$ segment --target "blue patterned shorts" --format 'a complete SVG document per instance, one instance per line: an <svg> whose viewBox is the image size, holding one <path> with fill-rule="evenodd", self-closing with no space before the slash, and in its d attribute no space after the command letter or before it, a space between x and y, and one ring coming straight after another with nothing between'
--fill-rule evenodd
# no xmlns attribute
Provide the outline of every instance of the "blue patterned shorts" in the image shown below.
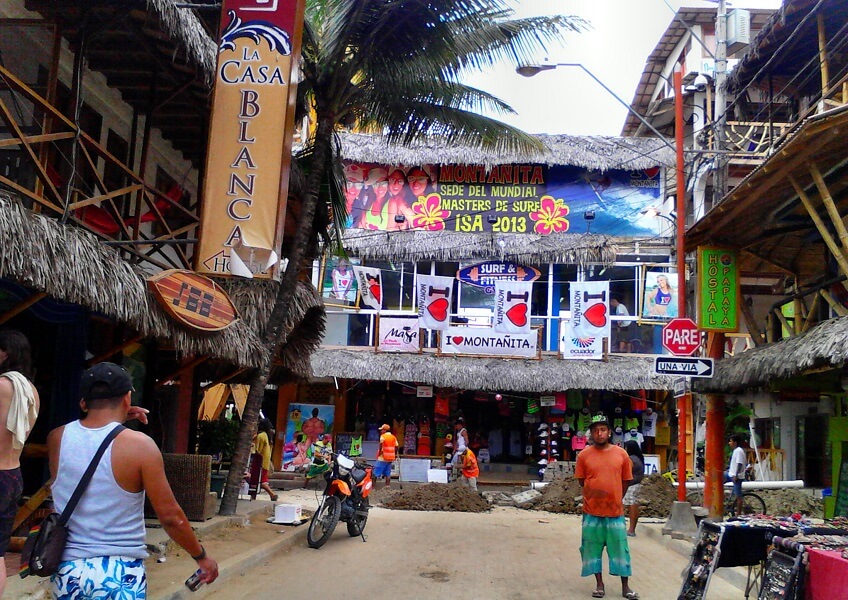
<svg viewBox="0 0 848 600"><path fill-rule="evenodd" d="M52 591L53 598L59 600L145 600L147 596L147 582L143 559L118 556L106 556L60 562L58 572L51 577Z"/></svg>
<svg viewBox="0 0 848 600"><path fill-rule="evenodd" d="M582 568L581 575L585 577L602 572L602 556L604 548L606 548L609 560L609 573L614 576L629 577L631 573L631 562L626 533L625 517L601 517L584 514L582 525L582 543L580 549L582 560Z"/></svg>

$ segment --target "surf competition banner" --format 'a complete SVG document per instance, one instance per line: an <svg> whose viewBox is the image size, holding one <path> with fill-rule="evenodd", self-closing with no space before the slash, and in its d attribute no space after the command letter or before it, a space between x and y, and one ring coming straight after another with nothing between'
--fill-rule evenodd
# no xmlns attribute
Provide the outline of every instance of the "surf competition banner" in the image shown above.
<svg viewBox="0 0 848 600"><path fill-rule="evenodd" d="M609 315L609 281L601 282L574 282L569 286L571 317L561 328L560 352L563 359L603 359L603 338L609 339L611 334L611 325Z"/></svg>
<svg viewBox="0 0 848 600"><path fill-rule="evenodd" d="M290 78L299 56L305 0L224 0L223 4L207 158L202 196L201 225L195 269L205 274L266 278L278 278L279 259L286 205L296 89Z"/></svg>
<svg viewBox="0 0 848 600"><path fill-rule="evenodd" d="M455 326L447 328L439 337L439 354L446 355L469 355L488 356L504 358L535 358L539 357L538 340L538 334L535 330L528 334L511 334L499 333L490 328L483 328Z"/></svg>
<svg viewBox="0 0 848 600"><path fill-rule="evenodd" d="M657 235L656 217L641 212L660 201L661 181L660 169L595 171L578 167L519 164L495 166L488 170L482 165L450 165L394 166L347 162L350 183L346 193L351 227L382 230L416 229L438 231L553 234L566 232L587 233L588 225L583 216L586 211L594 211L595 217L591 224L591 232L624 237Z"/></svg>
<svg viewBox="0 0 848 600"><path fill-rule="evenodd" d="M540 278L541 272L536 268L522 265L508 261L489 261L460 268L457 272L456 278L464 283L482 288L488 294L494 294L497 282L504 281L531 282Z"/></svg>

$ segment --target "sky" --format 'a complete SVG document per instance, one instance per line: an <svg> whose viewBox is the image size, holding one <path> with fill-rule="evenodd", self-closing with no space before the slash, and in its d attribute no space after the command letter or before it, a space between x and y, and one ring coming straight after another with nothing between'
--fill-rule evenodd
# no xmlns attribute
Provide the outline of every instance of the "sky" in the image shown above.
<svg viewBox="0 0 848 600"><path fill-rule="evenodd" d="M516 17L559 14L579 16L590 22L591 28L587 32L567 34L564 45L558 48L551 48L547 58L549 63L581 63L629 106L647 58L673 19L676 10L681 7L716 7L716 2L668 0L510 0L516 10ZM515 73L513 66L505 65L467 78L466 83L492 93L515 109L516 115L491 115L531 133L543 133L583 135L620 135L627 109L578 67L562 67L526 78ZM745 8L778 8L781 0L741 0L727 5Z"/></svg>

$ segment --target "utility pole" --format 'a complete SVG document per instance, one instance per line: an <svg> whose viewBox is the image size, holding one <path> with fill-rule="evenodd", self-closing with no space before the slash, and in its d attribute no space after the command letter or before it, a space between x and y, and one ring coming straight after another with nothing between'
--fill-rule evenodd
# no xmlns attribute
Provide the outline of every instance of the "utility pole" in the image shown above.
<svg viewBox="0 0 848 600"><path fill-rule="evenodd" d="M723 515L724 497L723 477L724 469L725 419L726 410L724 396L717 394L708 394L706 406L705 475L705 487L704 502L711 518L719 518ZM714 159L714 204L722 201L727 192L727 171L725 155L721 152L725 149L724 131L726 104L727 43L726 8L725 0L719 0L717 10L716 29L715 78L715 122L713 148L716 152ZM724 357L725 335L721 332L709 332L707 346L708 356L718 360Z"/></svg>

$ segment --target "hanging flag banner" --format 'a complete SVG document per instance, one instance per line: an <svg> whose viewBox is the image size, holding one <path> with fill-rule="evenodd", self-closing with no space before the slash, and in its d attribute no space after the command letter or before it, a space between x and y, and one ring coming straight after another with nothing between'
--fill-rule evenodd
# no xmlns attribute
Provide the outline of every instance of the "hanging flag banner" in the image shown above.
<svg viewBox="0 0 848 600"><path fill-rule="evenodd" d="M356 277L362 303L369 308L379 311L382 307L382 285L381 272L380 268L355 266L352 267Z"/></svg>
<svg viewBox="0 0 848 600"><path fill-rule="evenodd" d="M530 308L530 301L532 293L532 282L510 281L496 280L495 285L495 304L494 331L501 333L530 333L530 323L531 319Z"/></svg>
<svg viewBox="0 0 848 600"><path fill-rule="evenodd" d="M421 351L418 319L414 317L388 317L380 315L378 326L378 338L377 351L382 352L396 352L417 353Z"/></svg>
<svg viewBox="0 0 848 600"><path fill-rule="evenodd" d="M439 349L439 354L464 355L479 355L506 358L537 358L539 354L538 343L538 334L535 330L528 334L509 334L499 333L490 328L485 328L462 326L448 327L440 336Z"/></svg>
<svg viewBox="0 0 848 600"><path fill-rule="evenodd" d="M199 273L278 279L281 268L279 258L286 210L296 87L289 79L299 59L305 0L224 0L223 4L209 134L209 143L202 194L201 225L195 267Z"/></svg>
<svg viewBox="0 0 848 600"><path fill-rule="evenodd" d="M562 332L560 348L562 357L568 359L598 359L603 357L603 338L610 339L611 327L609 315L609 282L603 280L597 282L575 282L570 284L571 317Z"/></svg>
<svg viewBox="0 0 848 600"><path fill-rule="evenodd" d="M421 327L436 330L446 330L449 326L453 285L455 281L453 277L417 275L417 294L419 322Z"/></svg>

